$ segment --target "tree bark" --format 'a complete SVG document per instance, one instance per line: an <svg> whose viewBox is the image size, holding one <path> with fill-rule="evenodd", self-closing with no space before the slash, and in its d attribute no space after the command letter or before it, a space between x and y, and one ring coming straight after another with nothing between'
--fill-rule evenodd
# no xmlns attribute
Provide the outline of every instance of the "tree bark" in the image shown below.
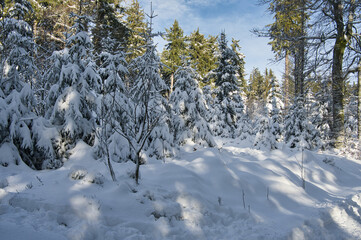
<svg viewBox="0 0 361 240"><path fill-rule="evenodd" d="M347 46L347 42L351 37L352 34L353 20L355 9L355 0L350 0L350 10L348 18L348 22L346 26L343 21L344 15L343 8L344 10L344 1L340 0L330 1L331 5L332 3L333 11L334 21L336 25L336 37L335 44L333 50L332 75L332 84L333 106L333 118L332 133L332 137L334 141L334 147L339 148L344 145L345 136L344 121L344 96L345 80L343 76L343 63L344 53Z"/></svg>

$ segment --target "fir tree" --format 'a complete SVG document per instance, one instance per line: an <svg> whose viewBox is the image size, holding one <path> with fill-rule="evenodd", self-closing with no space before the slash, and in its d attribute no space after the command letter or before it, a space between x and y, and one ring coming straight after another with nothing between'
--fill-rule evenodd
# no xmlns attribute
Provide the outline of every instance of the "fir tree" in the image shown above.
<svg viewBox="0 0 361 240"><path fill-rule="evenodd" d="M187 139L191 139L194 143L205 145L212 147L216 145L213 139L210 128L206 120L207 108L205 100L202 92L197 81L196 82L197 76L195 70L189 67L181 67L176 71L175 78L176 82L172 93L170 97L170 103L174 112L174 118L173 122L175 129L174 134L176 143L180 144L184 144Z"/></svg>
<svg viewBox="0 0 361 240"><path fill-rule="evenodd" d="M257 124L257 128L256 135L254 141L254 146L259 149L262 147L266 147L268 149L277 149L275 135L273 135L271 128L271 124L270 120L272 120L267 116L260 116L258 119Z"/></svg>
<svg viewBox="0 0 361 240"><path fill-rule="evenodd" d="M282 118L280 112L282 105L280 98L279 89L275 77L271 77L271 87L272 85L268 98L268 103L264 107L264 115L258 116L257 127L257 131L254 143L255 146L259 148L263 146L270 149L277 149L280 141L282 140Z"/></svg>
<svg viewBox="0 0 361 240"><path fill-rule="evenodd" d="M320 133L320 145L323 149L329 147L330 142L331 138L331 123L330 121L332 117L332 105L331 100L329 97L331 94L330 82L327 80L325 80L320 83L320 88L318 92L317 91L315 97L315 101L311 107L311 121L312 123Z"/></svg>
<svg viewBox="0 0 361 240"><path fill-rule="evenodd" d="M137 58L130 64L133 74L135 73L134 85L131 90L131 96L136 105L136 109L133 111L137 111L136 116L140 118L135 123L135 129L142 131L146 129L142 124L146 124L143 121L147 119L155 124L154 128L146 142L145 147L151 155L155 155L159 158L163 158L172 152L172 142L169 131L170 131L169 126L168 104L166 100L162 95L162 92L168 89L164 81L159 74L160 66L160 60L156 52L155 47L152 42L148 42L147 50L144 55Z"/></svg>

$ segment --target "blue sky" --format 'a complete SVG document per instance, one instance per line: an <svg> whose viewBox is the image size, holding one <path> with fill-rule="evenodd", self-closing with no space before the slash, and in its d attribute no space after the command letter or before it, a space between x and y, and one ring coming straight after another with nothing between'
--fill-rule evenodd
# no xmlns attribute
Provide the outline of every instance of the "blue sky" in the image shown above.
<svg viewBox="0 0 361 240"><path fill-rule="evenodd" d="M230 42L232 38L240 40L240 45L245 56L246 64L246 73L249 74L254 67L258 67L262 72L266 67L274 70L279 81L283 70L283 63L274 64L271 60L274 56L269 45L267 44L269 40L265 38L258 38L249 31L253 28L261 28L272 22L272 17L266 11L266 6L259 6L256 0L138 0L146 13L150 13L150 2L152 2L153 8L157 16L154 20L154 27L155 31L164 31L165 28L171 27L176 18L187 36L199 27L201 33L206 34L217 35L224 29ZM166 42L160 38L154 39L158 44L160 51Z"/></svg>

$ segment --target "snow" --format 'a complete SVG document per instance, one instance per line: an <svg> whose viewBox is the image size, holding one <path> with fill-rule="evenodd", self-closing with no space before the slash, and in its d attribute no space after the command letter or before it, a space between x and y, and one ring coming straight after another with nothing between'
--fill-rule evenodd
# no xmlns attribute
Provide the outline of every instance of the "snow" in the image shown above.
<svg viewBox="0 0 361 240"><path fill-rule="evenodd" d="M92 148L80 141L72 151L70 157L60 169L52 170L34 171L21 162L20 165L10 164L6 167L0 165L0 225L1 239L11 240L34 239L87 239L276 239L361 239L361 160L345 157L332 152L300 151L283 146L279 149L271 151L266 148L254 149L249 141L236 139L216 138L217 148L206 147L189 142L179 149L177 156L160 161L153 158L145 158L147 163L140 168L141 178L138 186L130 177L135 167L132 162L113 163L118 182L112 182L105 162L94 160ZM306 185L302 189L301 172L302 157L303 157ZM1 147L1 156L11 156L11 148Z"/></svg>

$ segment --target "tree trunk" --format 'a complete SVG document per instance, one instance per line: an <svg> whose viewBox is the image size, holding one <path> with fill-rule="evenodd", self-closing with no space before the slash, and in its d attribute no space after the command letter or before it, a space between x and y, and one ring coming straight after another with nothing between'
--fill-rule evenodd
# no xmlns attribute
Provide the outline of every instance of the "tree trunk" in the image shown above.
<svg viewBox="0 0 361 240"><path fill-rule="evenodd" d="M111 160L109 154L108 146L106 146L107 150L107 158L108 166L110 173L111 176L113 181L115 182L117 181L116 178L111 162Z"/></svg>
<svg viewBox="0 0 361 240"><path fill-rule="evenodd" d="M357 90L357 136L359 141L361 141L361 60L359 63L358 69L358 73Z"/></svg>
<svg viewBox="0 0 361 240"><path fill-rule="evenodd" d="M135 181L137 185L139 184L139 180L140 164L140 152L138 152L136 158L136 164L135 177Z"/></svg>
<svg viewBox="0 0 361 240"><path fill-rule="evenodd" d="M333 110L332 109L333 114L332 137L334 141L334 147L339 148L344 145L344 87L343 66L343 62L344 54L347 42L345 38L345 26L343 22L343 2L340 0L338 0L332 3L333 7L334 20L336 25L337 34L335 44L333 50L332 75L332 80Z"/></svg>
<svg viewBox="0 0 361 240"><path fill-rule="evenodd" d="M285 91L284 96L284 108L286 109L288 108L289 94L289 88L290 74L289 63L290 65L289 58L289 52L290 51L286 50L285 61L285 78L284 87Z"/></svg>
<svg viewBox="0 0 361 240"><path fill-rule="evenodd" d="M332 84L333 106L333 121L332 132L333 138L335 142L335 147L338 148L343 146L344 138L344 80L342 74L343 57L346 44L345 46L343 39L343 36L337 38L333 53L332 79Z"/></svg>
<svg viewBox="0 0 361 240"><path fill-rule="evenodd" d="M170 89L169 94L170 96L173 90L174 82L174 73L171 73L170 80Z"/></svg>
<svg viewBox="0 0 361 240"><path fill-rule="evenodd" d="M305 29L306 18L305 9L305 3L306 2L302 1L301 9L301 30L300 30L296 46L295 53L295 68L294 72L295 82L295 98L302 97L303 97L304 93L304 87L305 77L304 73L305 65L305 34L306 36Z"/></svg>

